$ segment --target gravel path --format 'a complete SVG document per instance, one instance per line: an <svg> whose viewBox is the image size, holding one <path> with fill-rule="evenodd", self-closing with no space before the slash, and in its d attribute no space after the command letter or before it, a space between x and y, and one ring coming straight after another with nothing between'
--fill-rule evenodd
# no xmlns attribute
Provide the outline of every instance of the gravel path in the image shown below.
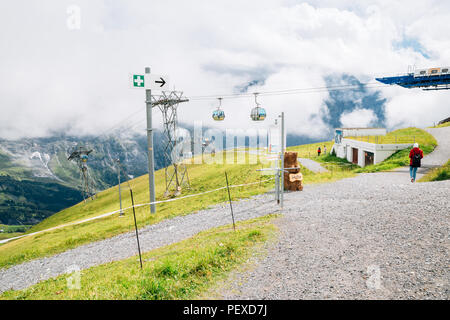
<svg viewBox="0 0 450 320"><path fill-rule="evenodd" d="M319 172L319 173L323 172L327 172L329 171L325 168L321 166L321 164L313 160L306 158L298 158L298 160L301 164L302 165L308 169L314 172Z"/></svg>
<svg viewBox="0 0 450 320"><path fill-rule="evenodd" d="M422 162L424 167L429 166L436 166L436 165L440 166L446 163L450 158L450 127L444 127L442 128L429 128L425 129L426 131L434 136L438 143L438 145L434 151L430 154L425 157Z"/></svg>
<svg viewBox="0 0 450 320"><path fill-rule="evenodd" d="M286 194L284 216L277 222L281 234L278 242L269 249L267 257L260 261L253 271L233 274L227 282L232 284L215 295L223 299L431 299L449 299L449 245L450 181L411 184L407 175L399 173L366 174L325 185L305 186L304 192Z"/></svg>

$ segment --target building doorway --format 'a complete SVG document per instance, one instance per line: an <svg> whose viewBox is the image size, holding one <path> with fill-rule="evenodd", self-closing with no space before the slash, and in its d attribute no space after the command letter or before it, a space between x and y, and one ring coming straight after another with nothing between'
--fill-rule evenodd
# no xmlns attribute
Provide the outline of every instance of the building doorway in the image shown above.
<svg viewBox="0 0 450 320"><path fill-rule="evenodd" d="M352 148L352 163L357 164L358 164L358 149L356 148Z"/></svg>
<svg viewBox="0 0 450 320"><path fill-rule="evenodd" d="M365 156L365 166L372 165L374 164L374 153L370 152L364 152Z"/></svg>

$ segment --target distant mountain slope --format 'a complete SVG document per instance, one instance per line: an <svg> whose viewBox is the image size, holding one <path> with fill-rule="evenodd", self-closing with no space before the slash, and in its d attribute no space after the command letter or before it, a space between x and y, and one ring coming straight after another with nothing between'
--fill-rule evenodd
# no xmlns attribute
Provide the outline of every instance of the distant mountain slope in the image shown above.
<svg viewBox="0 0 450 320"><path fill-rule="evenodd" d="M82 200L81 194L78 190L64 186L63 184L56 182L25 179L16 179L9 176L0 176L0 223L7 224L34 224L63 209Z"/></svg>
<svg viewBox="0 0 450 320"><path fill-rule="evenodd" d="M81 194L79 190L80 182L80 174L76 165L66 159L73 147L79 143L85 145L94 150L88 162L91 175L95 182L97 192L117 184L117 169L114 163L115 159L120 159L127 169L127 173L132 177L139 176L147 173L147 159L146 146L147 142L144 135L134 135L109 136L101 138L87 137L78 138L76 137L58 136L47 138L22 139L13 141L9 140L0 140L0 223L7 224L34 224L56 212L73 205L82 200ZM162 156L161 144L156 144L155 149L155 167L158 169L166 165ZM155 141L160 141L161 132L155 134ZM126 173L121 172L123 181Z"/></svg>

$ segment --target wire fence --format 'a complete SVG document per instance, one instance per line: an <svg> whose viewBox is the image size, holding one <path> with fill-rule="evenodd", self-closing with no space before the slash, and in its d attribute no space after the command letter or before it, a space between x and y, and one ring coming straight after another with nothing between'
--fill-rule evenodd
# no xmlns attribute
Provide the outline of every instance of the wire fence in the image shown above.
<svg viewBox="0 0 450 320"><path fill-rule="evenodd" d="M256 182L225 186L211 190L205 191L200 193L187 195L185 196L169 199L145 203L137 204L126 208L120 209L102 214L97 216L88 218L80 221L77 221L57 226L50 228L19 236L2 240L1 239L0 244L1 244L17 239L38 234L55 230L67 227L81 224L108 217L118 213L137 208L145 206L149 206L153 204L158 204L171 202L199 196L215 192L229 188L234 188L247 186L259 184L270 181L275 179L270 177L269 179L261 180Z"/></svg>

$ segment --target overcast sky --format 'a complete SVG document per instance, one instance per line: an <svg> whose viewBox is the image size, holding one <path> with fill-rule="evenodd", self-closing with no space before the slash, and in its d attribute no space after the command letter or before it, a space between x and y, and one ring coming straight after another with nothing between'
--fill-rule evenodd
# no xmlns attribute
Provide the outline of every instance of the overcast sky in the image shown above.
<svg viewBox="0 0 450 320"><path fill-rule="evenodd" d="M129 73L142 73L146 66L151 67L152 73L170 76L171 89L182 90L188 96L231 94L253 82L257 84L248 88L249 92L326 86L324 76L350 74L365 82L374 82L375 76L405 73L410 65L422 68L450 65L450 2L414 0L331 1L258 0L252 1L176 0L127 1L107 0L66 1L62 0L22 1L0 2L0 137L44 136L63 129L70 134L99 134L121 121L133 130L144 131L145 107L145 92L129 87ZM327 92L259 97L259 102L267 109L268 119L263 123L252 123L248 115L255 102L252 98L231 99L222 101L227 119L219 125L223 128L260 127L272 122L279 111L285 111L288 121L288 131L320 137L326 126L318 115L326 113ZM425 127L450 115L449 92L390 87L377 89L386 100L386 120L389 128L410 125ZM205 126L216 125L210 117L218 102L193 100L179 106L179 120L188 123L201 120ZM342 115L341 122L349 126L362 126L370 123L375 114L362 106L353 112ZM160 127L161 117L157 111L154 123Z"/></svg>

